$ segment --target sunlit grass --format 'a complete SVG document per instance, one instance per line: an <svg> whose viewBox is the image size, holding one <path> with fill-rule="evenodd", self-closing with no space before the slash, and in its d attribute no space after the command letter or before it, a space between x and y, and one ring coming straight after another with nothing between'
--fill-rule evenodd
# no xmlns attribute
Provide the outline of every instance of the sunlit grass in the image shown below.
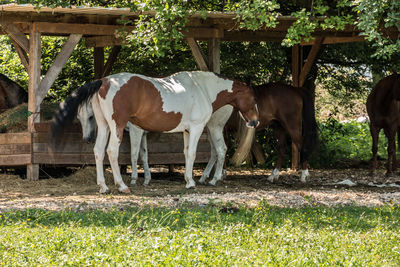
<svg viewBox="0 0 400 267"><path fill-rule="evenodd" d="M222 265L226 266L239 265L295 265L299 266L308 265L388 265L400 265L400 209L397 205L377 208L353 207L326 208L320 207L293 209L272 207L261 201L259 206L253 209L210 205L203 207L182 207L178 209L152 208L121 210L117 209L107 212L97 210L84 212L65 211L59 212L36 210L28 210L4 213L0 214L0 265L12 266L21 265L145 265Z"/></svg>

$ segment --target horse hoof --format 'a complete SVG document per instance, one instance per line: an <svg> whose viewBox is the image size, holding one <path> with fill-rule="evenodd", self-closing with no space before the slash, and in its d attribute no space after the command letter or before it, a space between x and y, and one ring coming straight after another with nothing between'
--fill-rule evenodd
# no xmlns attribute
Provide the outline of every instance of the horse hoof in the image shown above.
<svg viewBox="0 0 400 267"><path fill-rule="evenodd" d="M212 187L216 187L214 186L217 185L210 182L206 185Z"/></svg>
<svg viewBox="0 0 400 267"><path fill-rule="evenodd" d="M391 171L390 173L386 173L385 177L386 176L388 178L389 178L393 177L393 173Z"/></svg>
<svg viewBox="0 0 400 267"><path fill-rule="evenodd" d="M126 194L130 194L131 192L132 191L128 188L126 188L118 191L121 193Z"/></svg>
<svg viewBox="0 0 400 267"><path fill-rule="evenodd" d="M305 184L306 183L306 179L305 178L301 178L300 181L301 183Z"/></svg>
<svg viewBox="0 0 400 267"><path fill-rule="evenodd" d="M111 190L107 188L104 192L101 188L100 190L100 194L108 195L111 194Z"/></svg>
<svg viewBox="0 0 400 267"><path fill-rule="evenodd" d="M274 177L268 177L267 179L270 183L274 183L274 179L275 181Z"/></svg>
<svg viewBox="0 0 400 267"><path fill-rule="evenodd" d="M136 181L131 181L130 185L135 186L137 185Z"/></svg>
<svg viewBox="0 0 400 267"><path fill-rule="evenodd" d="M204 185L205 183L206 185L206 180L199 180L199 183Z"/></svg>

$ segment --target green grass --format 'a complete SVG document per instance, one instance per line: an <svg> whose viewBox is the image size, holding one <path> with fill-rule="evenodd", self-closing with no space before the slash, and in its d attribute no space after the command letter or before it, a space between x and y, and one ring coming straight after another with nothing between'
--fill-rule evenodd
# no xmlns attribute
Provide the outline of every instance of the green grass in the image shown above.
<svg viewBox="0 0 400 267"><path fill-rule="evenodd" d="M353 207L340 207L336 208L314 207L295 209L272 207L261 201L259 207L252 209L210 205L203 207L182 207L178 209L154 208L134 208L126 210L117 209L107 212L96 210L84 212L69 211L57 212L38 210L14 211L0 214L0 266L35 265L71 265L75 266L90 265L110 265L125 266L140 265L151 266L159 264L165 266L209 265L220 266L276 265L281 266L330 266L334 265L377 266L394 266L400 264L400 206L389 206L377 208Z"/></svg>

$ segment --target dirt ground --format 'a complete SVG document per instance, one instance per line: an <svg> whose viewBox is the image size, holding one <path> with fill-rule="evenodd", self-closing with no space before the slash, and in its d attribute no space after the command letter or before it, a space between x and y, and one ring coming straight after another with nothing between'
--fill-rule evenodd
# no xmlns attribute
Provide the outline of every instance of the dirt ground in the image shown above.
<svg viewBox="0 0 400 267"><path fill-rule="evenodd" d="M28 181L13 173L0 173L0 211L16 209L37 208L51 210L59 210L68 209L80 211L90 209L101 209L106 210L117 207L122 209L131 206L160 206L173 207L181 205L191 205L202 206L212 203L229 203L236 205L255 206L261 199L272 205L287 207L293 207L322 205L326 206L347 205L378 206L387 204L392 205L400 205L400 175L386 179L383 169L379 171L377 176L373 178L368 175L368 169L309 170L311 175L305 185L299 182L299 172L287 170L281 172L281 176L278 182L272 184L266 180L272 170L258 169L243 170L239 169L228 169L226 178L214 187L198 184L195 189L185 190L184 174L184 167L177 167L174 173L170 174L165 166L151 168L152 180L148 187L143 186L143 170L139 170L139 185L131 187L132 193L128 195L121 195L113 184L111 169L106 169L106 182L112 191L111 195L100 195L96 183L96 172L94 167L76 168L41 169L42 178L38 181ZM196 182L200 177L203 168L195 168L194 174ZM353 186L336 184L348 179L357 185ZM130 178L129 173L123 177L125 181L129 185Z"/></svg>

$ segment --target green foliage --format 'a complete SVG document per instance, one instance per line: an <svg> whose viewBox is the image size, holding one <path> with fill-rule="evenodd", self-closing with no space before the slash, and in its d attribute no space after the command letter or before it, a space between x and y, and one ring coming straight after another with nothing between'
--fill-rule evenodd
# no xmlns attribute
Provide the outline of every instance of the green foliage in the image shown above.
<svg viewBox="0 0 400 267"><path fill-rule="evenodd" d="M276 20L278 16L278 12L274 12L280 7L279 3L275 0L271 1L261 0L256 0L252 1L242 1L242 3L236 3L236 12L237 18L240 23L240 28L245 28L251 30L256 30L262 27L268 27L275 28L277 24Z"/></svg>
<svg viewBox="0 0 400 267"><path fill-rule="evenodd" d="M271 207L262 200L256 208L233 208L228 205L221 206L213 204L203 207L180 207L175 209L157 208L132 209L124 210L116 209L106 212L97 210L81 212L68 211L54 212L30 209L21 211L11 211L0 214L0 265L67 265L71 266L116 265L126 266L137 265L151 266L156 265L180 266L197 265L201 266L218 265L230 266L257 265L274 265L285 266L295 264L300 266L309 265L354 265L361 266L384 265L399 265L400 257L397 252L400 236L400 210L398 206L389 206L377 208L357 207L310 207L295 209Z"/></svg>

